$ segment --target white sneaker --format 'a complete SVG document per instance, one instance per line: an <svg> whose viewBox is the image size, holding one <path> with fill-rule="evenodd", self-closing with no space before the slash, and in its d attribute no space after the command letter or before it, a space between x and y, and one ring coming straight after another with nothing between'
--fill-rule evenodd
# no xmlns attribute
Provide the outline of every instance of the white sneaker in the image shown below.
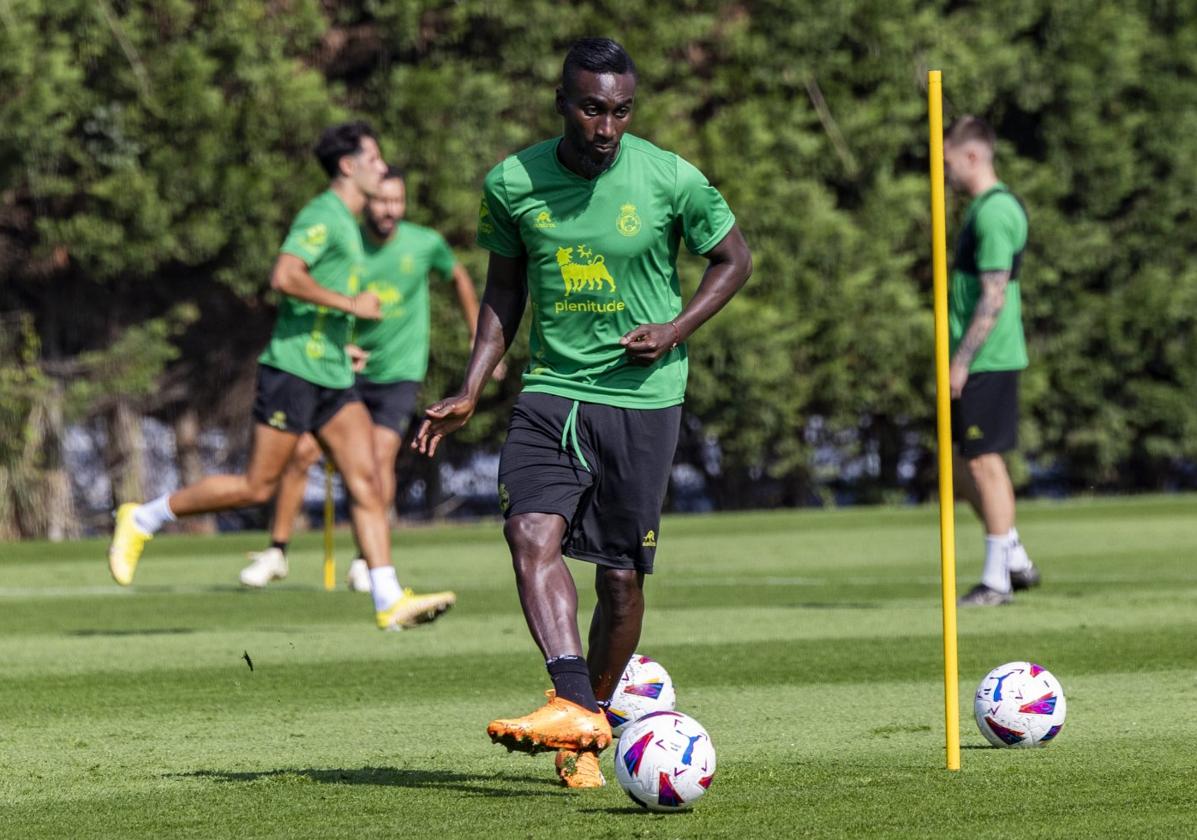
<svg viewBox="0 0 1197 840"><path fill-rule="evenodd" d="M255 588L262 588L272 581L286 578L289 570L286 556L279 548L271 547L259 552L251 552L246 555L252 562L240 572L240 580L243 585Z"/></svg>
<svg viewBox="0 0 1197 840"><path fill-rule="evenodd" d="M349 566L346 577L347 586L350 591L369 593L372 588L368 565L364 559L359 557L352 560Z"/></svg>

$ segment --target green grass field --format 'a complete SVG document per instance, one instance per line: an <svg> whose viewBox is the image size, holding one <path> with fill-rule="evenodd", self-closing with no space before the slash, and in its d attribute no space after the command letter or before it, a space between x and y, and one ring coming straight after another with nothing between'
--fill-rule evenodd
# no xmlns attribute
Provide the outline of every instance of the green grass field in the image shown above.
<svg viewBox="0 0 1197 840"><path fill-rule="evenodd" d="M718 751L719 771L708 796L690 813L656 816L635 808L614 781L610 750L604 756L606 789L574 792L555 787L551 757L509 754L484 736L488 718L531 710L549 682L522 620L498 524L399 531L396 546L401 578L408 586L456 588L460 604L436 625L395 635L375 631L368 595L321 591L319 534L304 537L292 549L292 577L266 592L241 591L235 580L246 550L262 546L260 533L214 538L161 537L149 546L135 588L121 591L107 579L103 543L0 545L0 835L7 837L219 838L526 837L1059 837L1192 836L1197 785L1197 498L1173 497L1025 505L1019 528L1046 581L1011 607L960 613L962 772L944 771L940 615L935 510L925 508L680 517L665 521L641 650L665 663L675 679L680 707L708 727ZM1039 660L1059 677L1068 695L1069 722L1055 744L1032 752L989 749L972 721L972 691L988 669L1014 658ZM960 511L961 590L979 575L980 541L973 519ZM586 616L592 603L589 566L575 564ZM343 574L350 539L338 534Z"/></svg>

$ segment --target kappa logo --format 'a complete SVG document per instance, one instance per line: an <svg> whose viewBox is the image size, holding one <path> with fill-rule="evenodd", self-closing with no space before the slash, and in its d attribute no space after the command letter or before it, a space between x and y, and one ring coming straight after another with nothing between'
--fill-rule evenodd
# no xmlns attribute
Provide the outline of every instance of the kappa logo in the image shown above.
<svg viewBox="0 0 1197 840"><path fill-rule="evenodd" d="M324 334L321 330L317 329L311 332L308 340L305 345L305 352L308 357L314 359L319 359L323 358L327 347L327 343Z"/></svg>
<svg viewBox="0 0 1197 840"><path fill-rule="evenodd" d="M585 245L577 245L578 257L587 262L573 262L574 247L559 247L556 252L556 259L562 275L566 296L578 291L602 291L605 283L610 287L606 290L610 293L616 293L616 282L605 266L605 258L602 254L595 255L591 249Z"/></svg>
<svg viewBox="0 0 1197 840"><path fill-rule="evenodd" d="M287 418L285 412L281 411L274 411L267 424L274 428L285 431L287 428Z"/></svg>
<svg viewBox="0 0 1197 840"><path fill-rule="evenodd" d="M556 228L556 223L552 218L550 211L546 209L540 212L536 217L533 223L534 228L543 230Z"/></svg>
<svg viewBox="0 0 1197 840"><path fill-rule="evenodd" d="M617 230L624 236L631 237L639 233L642 227L642 223L634 204L626 203L620 207L620 211L616 223Z"/></svg>
<svg viewBox="0 0 1197 840"><path fill-rule="evenodd" d="M494 227L490 217L490 212L485 197L480 200L479 215L479 231L484 234L490 234L494 232Z"/></svg>
<svg viewBox="0 0 1197 840"><path fill-rule="evenodd" d="M506 512L510 506L511 503L509 491L504 483L500 483L498 488L499 492L499 503L501 512Z"/></svg>
<svg viewBox="0 0 1197 840"><path fill-rule="evenodd" d="M650 547L654 548L657 547L657 542L655 530L649 529L645 535L642 542L642 547Z"/></svg>
<svg viewBox="0 0 1197 840"><path fill-rule="evenodd" d="M978 425L970 425L966 431L966 439L975 441L984 439L984 432Z"/></svg>

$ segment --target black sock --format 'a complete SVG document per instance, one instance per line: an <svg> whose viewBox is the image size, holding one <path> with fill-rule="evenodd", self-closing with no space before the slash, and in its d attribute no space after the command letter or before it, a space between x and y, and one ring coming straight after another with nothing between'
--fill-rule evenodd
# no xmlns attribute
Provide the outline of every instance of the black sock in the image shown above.
<svg viewBox="0 0 1197 840"><path fill-rule="evenodd" d="M272 541L271 548L275 548L279 550L285 556L287 551L288 543L287 541Z"/></svg>
<svg viewBox="0 0 1197 840"><path fill-rule="evenodd" d="M570 655L557 657L546 661L546 666L555 688L557 696L583 707L592 712L599 710L591 684L589 671L585 659L579 656Z"/></svg>

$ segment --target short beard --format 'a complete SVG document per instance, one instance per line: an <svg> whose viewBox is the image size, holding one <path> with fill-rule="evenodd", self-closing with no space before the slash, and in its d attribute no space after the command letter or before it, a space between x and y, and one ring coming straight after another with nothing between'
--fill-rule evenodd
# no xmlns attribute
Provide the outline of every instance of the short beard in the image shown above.
<svg viewBox="0 0 1197 840"><path fill-rule="evenodd" d="M609 169L618 155L619 148L618 144L613 151L607 156L600 160L595 160L588 155L584 154L578 157L578 163L585 176L592 179Z"/></svg>

